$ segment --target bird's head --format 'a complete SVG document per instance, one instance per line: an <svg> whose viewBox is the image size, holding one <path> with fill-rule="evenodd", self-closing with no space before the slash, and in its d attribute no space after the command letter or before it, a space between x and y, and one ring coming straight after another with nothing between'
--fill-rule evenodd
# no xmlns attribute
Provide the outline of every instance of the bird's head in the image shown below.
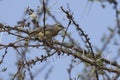
<svg viewBox="0 0 120 80"><path fill-rule="evenodd" d="M65 28L60 24L54 24L54 29L58 32L62 30L63 29Z"/></svg>

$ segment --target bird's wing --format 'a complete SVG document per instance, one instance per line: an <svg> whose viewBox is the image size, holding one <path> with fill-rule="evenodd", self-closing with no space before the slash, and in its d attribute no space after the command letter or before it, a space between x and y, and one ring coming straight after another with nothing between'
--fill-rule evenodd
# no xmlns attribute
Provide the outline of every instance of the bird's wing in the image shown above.
<svg viewBox="0 0 120 80"><path fill-rule="evenodd" d="M54 28L54 26L50 25L46 25L46 26L45 30L48 31L55 31Z"/></svg>

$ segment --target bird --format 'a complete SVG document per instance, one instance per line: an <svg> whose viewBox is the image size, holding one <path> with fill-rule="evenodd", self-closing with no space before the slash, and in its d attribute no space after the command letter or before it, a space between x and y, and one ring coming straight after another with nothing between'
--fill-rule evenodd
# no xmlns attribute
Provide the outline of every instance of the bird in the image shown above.
<svg viewBox="0 0 120 80"><path fill-rule="evenodd" d="M55 24L51 25L45 25L45 27L41 27L37 28L29 34L31 34L31 35L36 37L37 38L41 40L45 40L50 41L56 36L57 36L60 31L64 29L64 28L65 27L60 24Z"/></svg>

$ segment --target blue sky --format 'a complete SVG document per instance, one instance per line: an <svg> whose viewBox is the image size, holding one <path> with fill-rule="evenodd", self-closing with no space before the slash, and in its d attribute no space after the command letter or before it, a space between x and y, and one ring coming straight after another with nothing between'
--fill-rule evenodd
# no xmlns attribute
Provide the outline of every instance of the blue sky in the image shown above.
<svg viewBox="0 0 120 80"><path fill-rule="evenodd" d="M57 15L59 16L55 16L60 20L61 23L63 20L63 19L65 16L63 13L59 12L60 6L67 8L67 5L68 3L71 10L74 14L75 15L73 15L76 21L77 22L79 23L81 27L89 36L93 45L96 46L102 46L100 43L100 39L105 32L106 34L107 28L108 27L115 27L115 14L113 8L112 10L112 5L110 5L107 3L105 3L106 7L106 8L103 9L101 6L102 5L98 2L94 2L91 6L91 3L88 3L87 0L72 0L74 1L66 0L52 0L51 2L50 0L49 6L54 5L52 4L57 3L49 10L51 10L53 14ZM1 1L0 2L0 10L1 8L0 15L0 22L7 24L5 25L9 25L13 26L16 25L16 22L22 19L25 10L28 6L31 8L35 9L40 5L39 0L3 0ZM60 60L59 57L54 56L54 57L49 59L48 61L50 64L50 66L54 66L55 70L54 68L53 74L52 72L49 80L67 80L68 78L68 76L66 72L66 68L68 68L68 63L69 65L70 61L69 59L72 57L62 57ZM13 51L12 52L10 47L9 51L10 50L9 54L7 54L5 61L2 65L1 67L7 66L5 67L14 67L14 65L13 63L9 63L9 60L15 59ZM4 34L2 42L5 43L6 43L12 40L11 39L7 34ZM79 72L80 68L79 70L80 65L77 69L77 71L75 68L75 71ZM8 73L10 71L14 72L13 69L8 69ZM0 73L0 75L4 75L2 77L6 75L5 73ZM65 22L63 22L64 25L67 25L67 23ZM45 75L40 73L39 77L42 78L40 75ZM35 80L39 80L38 76ZM74 73L74 77L77 73ZM74 32L72 29L71 32ZM7 38L4 36L8 36ZM90 5L91 7L89 10ZM55 9L56 12L54 12ZM86 7L87 5L87 9ZM9 41L8 39L9 37Z"/></svg>

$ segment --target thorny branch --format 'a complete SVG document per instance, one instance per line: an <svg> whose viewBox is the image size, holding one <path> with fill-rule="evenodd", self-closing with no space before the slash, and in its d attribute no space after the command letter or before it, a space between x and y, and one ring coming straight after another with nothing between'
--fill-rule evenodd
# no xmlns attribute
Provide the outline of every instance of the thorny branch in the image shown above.
<svg viewBox="0 0 120 80"><path fill-rule="evenodd" d="M72 14L71 14L67 11L64 10L62 6L61 8L64 13L66 13L68 19L73 22L73 23L76 27L79 33L80 30L81 36L85 36L84 37L86 41L87 44L88 42L88 48L92 49L91 50L92 56L94 59L96 61L93 50L91 44L89 40L91 39L87 37L89 36L88 35L84 33L84 31L78 26L80 25L76 23L73 18ZM95 67L96 80L99 80L98 72L97 71L97 67Z"/></svg>
<svg viewBox="0 0 120 80"><path fill-rule="evenodd" d="M93 53L93 48L89 37L74 19L72 14L68 11L61 7L62 12L65 13L69 22L65 31L65 33L63 37L62 38L62 42L58 40L54 39L49 43L51 44L44 44L44 40L41 40L35 37L30 35L31 33L31 29L35 29L36 27L34 26L41 27L41 24L39 24L39 20L43 13L43 20L44 32L44 36L46 36L45 30L46 26L47 17L51 17L56 23L61 23L49 10L47 7L48 2L44 0L40 3L42 3L42 8L39 9L41 9L40 12L37 13L38 19L37 21L35 14L34 17L33 14L35 10L29 8L28 7L26 11L26 15L28 14L29 15L35 18L36 19L32 19L28 20L30 18L26 19L22 19L24 20L18 22L17 26L13 26L5 25L2 23L0 23L0 32L4 32L8 34L9 36L13 36L18 39L17 40L9 43L7 44L0 43L0 50L5 49L5 53L2 55L2 59L0 60L0 64L3 63L5 56L8 52L8 48L11 47L15 49L20 55L19 54L20 59L18 59L17 63L17 67L18 69L14 75L12 79L13 80L17 79L20 80L24 80L26 76L26 70L29 74L29 76L31 80L34 80L35 74L34 76L31 70L33 68L31 67L37 65L35 64L39 62L41 63L46 61L51 57L57 54L60 55L65 56L62 54L67 54L67 56L71 56L75 59L77 59L85 64L85 66L92 67L96 68L95 69L94 71L95 75L94 79L97 80L99 80L99 75L101 75L99 72L99 71L116 73L116 74L120 74L120 69L119 71L120 65L116 62L110 61L104 58L103 58L100 54L98 58L98 53L94 52ZM87 51L75 42L74 38L71 37L71 35L67 35L68 30L71 24L75 25L76 31L81 35L78 37L82 37L81 36L85 39L85 43L83 43L87 45ZM42 54L36 57L29 60L26 55L27 54L27 50L29 50L29 48L37 49L42 48L46 51L45 54ZM118 30L120 27L119 17L118 8L118 4L116 0L112 2L110 2L114 4L114 7L116 15L117 24ZM116 28L115 29L108 38L104 44L102 50L101 49L102 53L106 48L106 47L115 34ZM71 76L72 68L74 68L71 64L70 67L68 71L69 75L69 79L72 80ZM52 68L51 67L46 75L45 79L48 79L48 77L50 74L53 67ZM69 42L73 44L66 44L65 39L69 39ZM117 75L112 79L114 80L118 78L118 75ZM105 65L109 65L113 67L114 68L110 68ZM37 33L40 31L34 31L34 30L32 31ZM31 26L32 24L32 28ZM22 51L19 51L20 50ZM108 78L109 80L109 77Z"/></svg>

